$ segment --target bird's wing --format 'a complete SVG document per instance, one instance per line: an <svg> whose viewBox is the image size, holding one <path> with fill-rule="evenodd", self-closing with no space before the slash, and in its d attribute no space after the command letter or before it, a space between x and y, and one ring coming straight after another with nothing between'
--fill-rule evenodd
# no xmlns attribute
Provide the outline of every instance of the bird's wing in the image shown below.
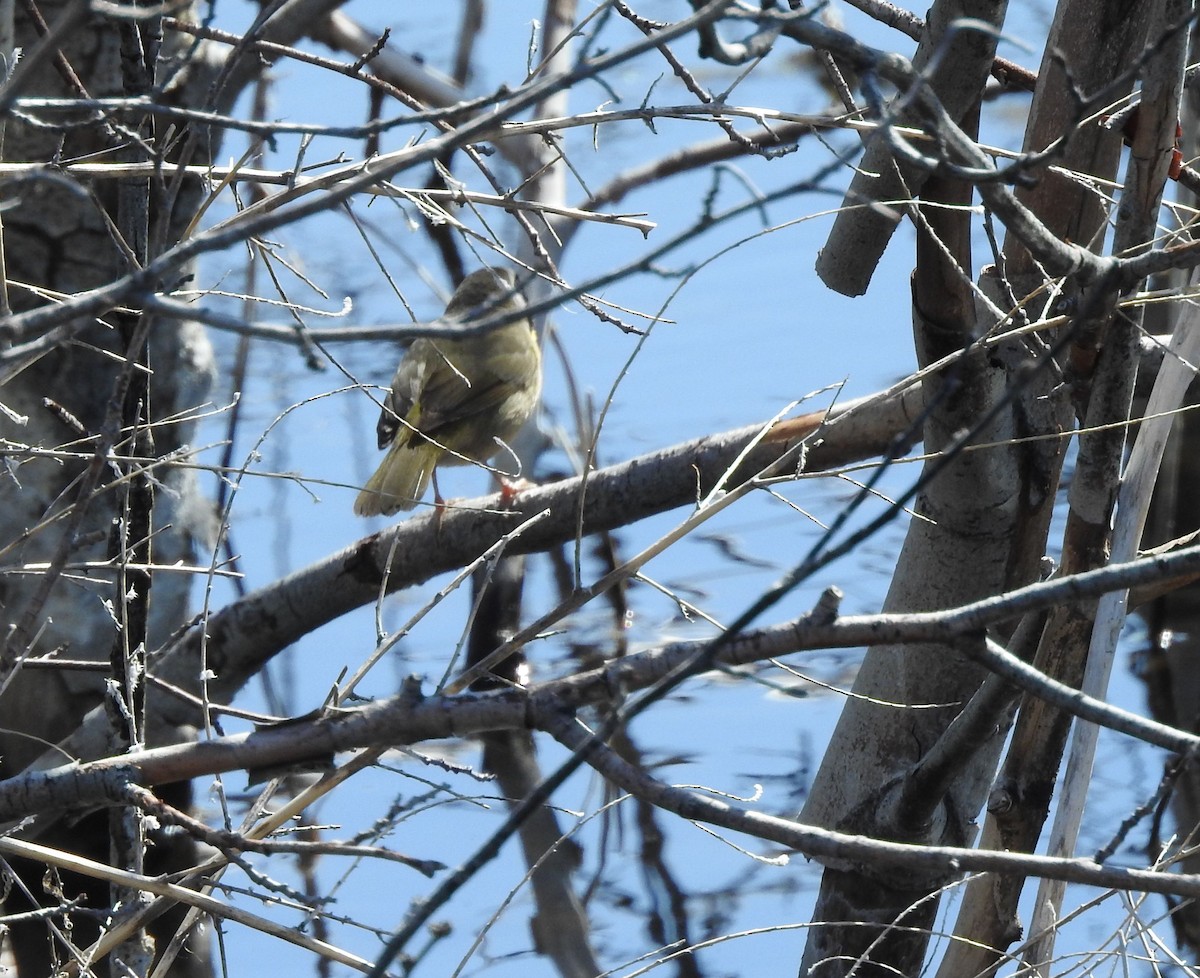
<svg viewBox="0 0 1200 978"><path fill-rule="evenodd" d="M383 449L393 442L402 426L400 418L412 425L416 419L409 417L424 386L429 363L438 356L432 341L420 337L409 346L399 364L384 402L377 426L378 448Z"/></svg>
<svg viewBox="0 0 1200 978"><path fill-rule="evenodd" d="M537 348L532 344L514 343L499 350L493 346L486 357L474 356L455 362L455 351L446 344L442 345L420 393L420 421L415 424L423 432L437 439L438 432L463 420L495 409L517 390L528 385L532 373L536 374Z"/></svg>
<svg viewBox="0 0 1200 978"><path fill-rule="evenodd" d="M378 444L381 449L416 429L437 441L440 432L466 419L495 409L511 394L539 375L537 360L540 355L535 342L502 344L498 350L493 345L484 356L465 352L457 340L438 341L422 338L414 341L399 365L386 398L377 427Z"/></svg>

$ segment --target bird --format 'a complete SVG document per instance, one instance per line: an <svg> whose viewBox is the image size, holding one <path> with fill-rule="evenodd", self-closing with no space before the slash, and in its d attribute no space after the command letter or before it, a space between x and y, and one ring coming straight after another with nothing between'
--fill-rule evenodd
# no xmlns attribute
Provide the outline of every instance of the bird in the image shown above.
<svg viewBox="0 0 1200 978"><path fill-rule="evenodd" d="M529 419L539 402L542 380L541 350L530 319L526 316L495 329L458 338L420 337L410 345L397 367L376 428L379 449L388 448L385 458L355 499L354 512L360 516L388 515L413 508L423 496L432 478L439 512L442 502L436 483L435 470L438 465L483 464L507 446ZM443 318L460 321L522 310L526 307L511 270L486 266L465 276L449 301Z"/></svg>

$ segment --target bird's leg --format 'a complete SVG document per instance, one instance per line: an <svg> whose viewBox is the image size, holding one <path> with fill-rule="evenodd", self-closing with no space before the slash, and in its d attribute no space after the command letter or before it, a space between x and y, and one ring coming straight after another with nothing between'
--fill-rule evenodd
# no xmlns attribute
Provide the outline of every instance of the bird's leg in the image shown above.
<svg viewBox="0 0 1200 978"><path fill-rule="evenodd" d="M446 509L446 503L440 492L437 481L436 466L431 473L431 479L434 493L435 535L440 539L441 528Z"/></svg>
<svg viewBox="0 0 1200 978"><path fill-rule="evenodd" d="M437 479L436 468L434 468L431 474L431 480L434 492L434 502L435 506L439 511L445 509L445 501L440 492Z"/></svg>
<svg viewBox="0 0 1200 978"><path fill-rule="evenodd" d="M510 508L520 493L525 490L536 487L536 483L523 478L510 479L497 475L501 500L501 505L506 508Z"/></svg>

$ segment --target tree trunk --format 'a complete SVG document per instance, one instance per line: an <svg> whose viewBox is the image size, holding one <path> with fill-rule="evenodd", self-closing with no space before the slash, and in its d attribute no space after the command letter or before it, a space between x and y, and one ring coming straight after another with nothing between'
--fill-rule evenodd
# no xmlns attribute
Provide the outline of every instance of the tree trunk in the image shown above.
<svg viewBox="0 0 1200 978"><path fill-rule="evenodd" d="M119 496L109 455L131 455L133 440L121 431L121 378L127 373L120 319L115 314L32 361L3 387L4 405L28 419L22 425L0 416L0 436L30 447L0 486L0 532L9 565L47 564L51 571L6 574L0 581L0 596L10 657L39 656L54 650L63 658L106 661L117 637L119 596L110 573L54 572L64 564L103 560L108 556ZM106 283L128 271L128 259L115 240L108 220L117 221L118 181L88 183L47 175L7 183L4 192L4 254L11 307L18 312L42 304L47 291L72 294ZM9 777L75 728L82 715L102 699L106 672L19 667L0 700L2 773ZM38 29L24 12L17 22L17 43L26 51L24 95L106 97L123 95L122 31L139 31L98 14L87 15L59 42L61 54L38 53ZM203 331L196 324L157 320L151 327L146 357L151 371L150 420L174 417L204 401L214 376L213 352ZM78 113L47 117L57 126L42 129L10 115L5 136L6 161L39 161L92 157L113 160L131 119L117 116L112 122ZM216 525L189 469L154 467L153 553L157 564L194 563L197 537L210 544ZM187 619L189 575L153 574L145 645L155 649ZM44 976L69 955L51 932L63 919L13 925L12 942L22 976ZM201 188L192 182L168 205L164 180L146 184L149 240L173 241L199 204ZM14 889L4 906L7 913L27 911L30 899L51 906L85 891L87 908L108 906L107 886L66 878L61 895L43 892L43 866L23 866L29 897ZM76 848L99 860L109 859L107 816L102 814L53 831L41 841ZM169 40L158 66L173 99L188 101L192 92L205 90L206 63L195 51L184 66L170 59L175 46ZM154 456L164 457L194 439L194 423L174 421L150 428ZM190 857L191 844L163 835L152 848L146 872L157 873ZM84 948L99 932L94 914L72 916L71 941ZM38 6L51 26L81 7L77 3L42 1ZM195 955L181 958L177 974L205 973ZM172 801L186 806L186 790L179 789ZM154 730L156 740L186 734ZM37 450L67 452L68 456L38 456ZM171 919L166 917L158 929L170 934ZM143 34L147 52L153 62L151 39Z"/></svg>

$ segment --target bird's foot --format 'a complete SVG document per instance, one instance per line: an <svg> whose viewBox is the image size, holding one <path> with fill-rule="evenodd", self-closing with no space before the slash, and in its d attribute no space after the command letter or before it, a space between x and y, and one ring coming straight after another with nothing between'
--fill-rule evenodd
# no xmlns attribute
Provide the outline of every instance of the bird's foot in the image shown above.
<svg viewBox="0 0 1200 978"><path fill-rule="evenodd" d="M511 508L519 494L525 490L535 488L537 483L524 479L511 480L500 477L499 482L502 508Z"/></svg>

